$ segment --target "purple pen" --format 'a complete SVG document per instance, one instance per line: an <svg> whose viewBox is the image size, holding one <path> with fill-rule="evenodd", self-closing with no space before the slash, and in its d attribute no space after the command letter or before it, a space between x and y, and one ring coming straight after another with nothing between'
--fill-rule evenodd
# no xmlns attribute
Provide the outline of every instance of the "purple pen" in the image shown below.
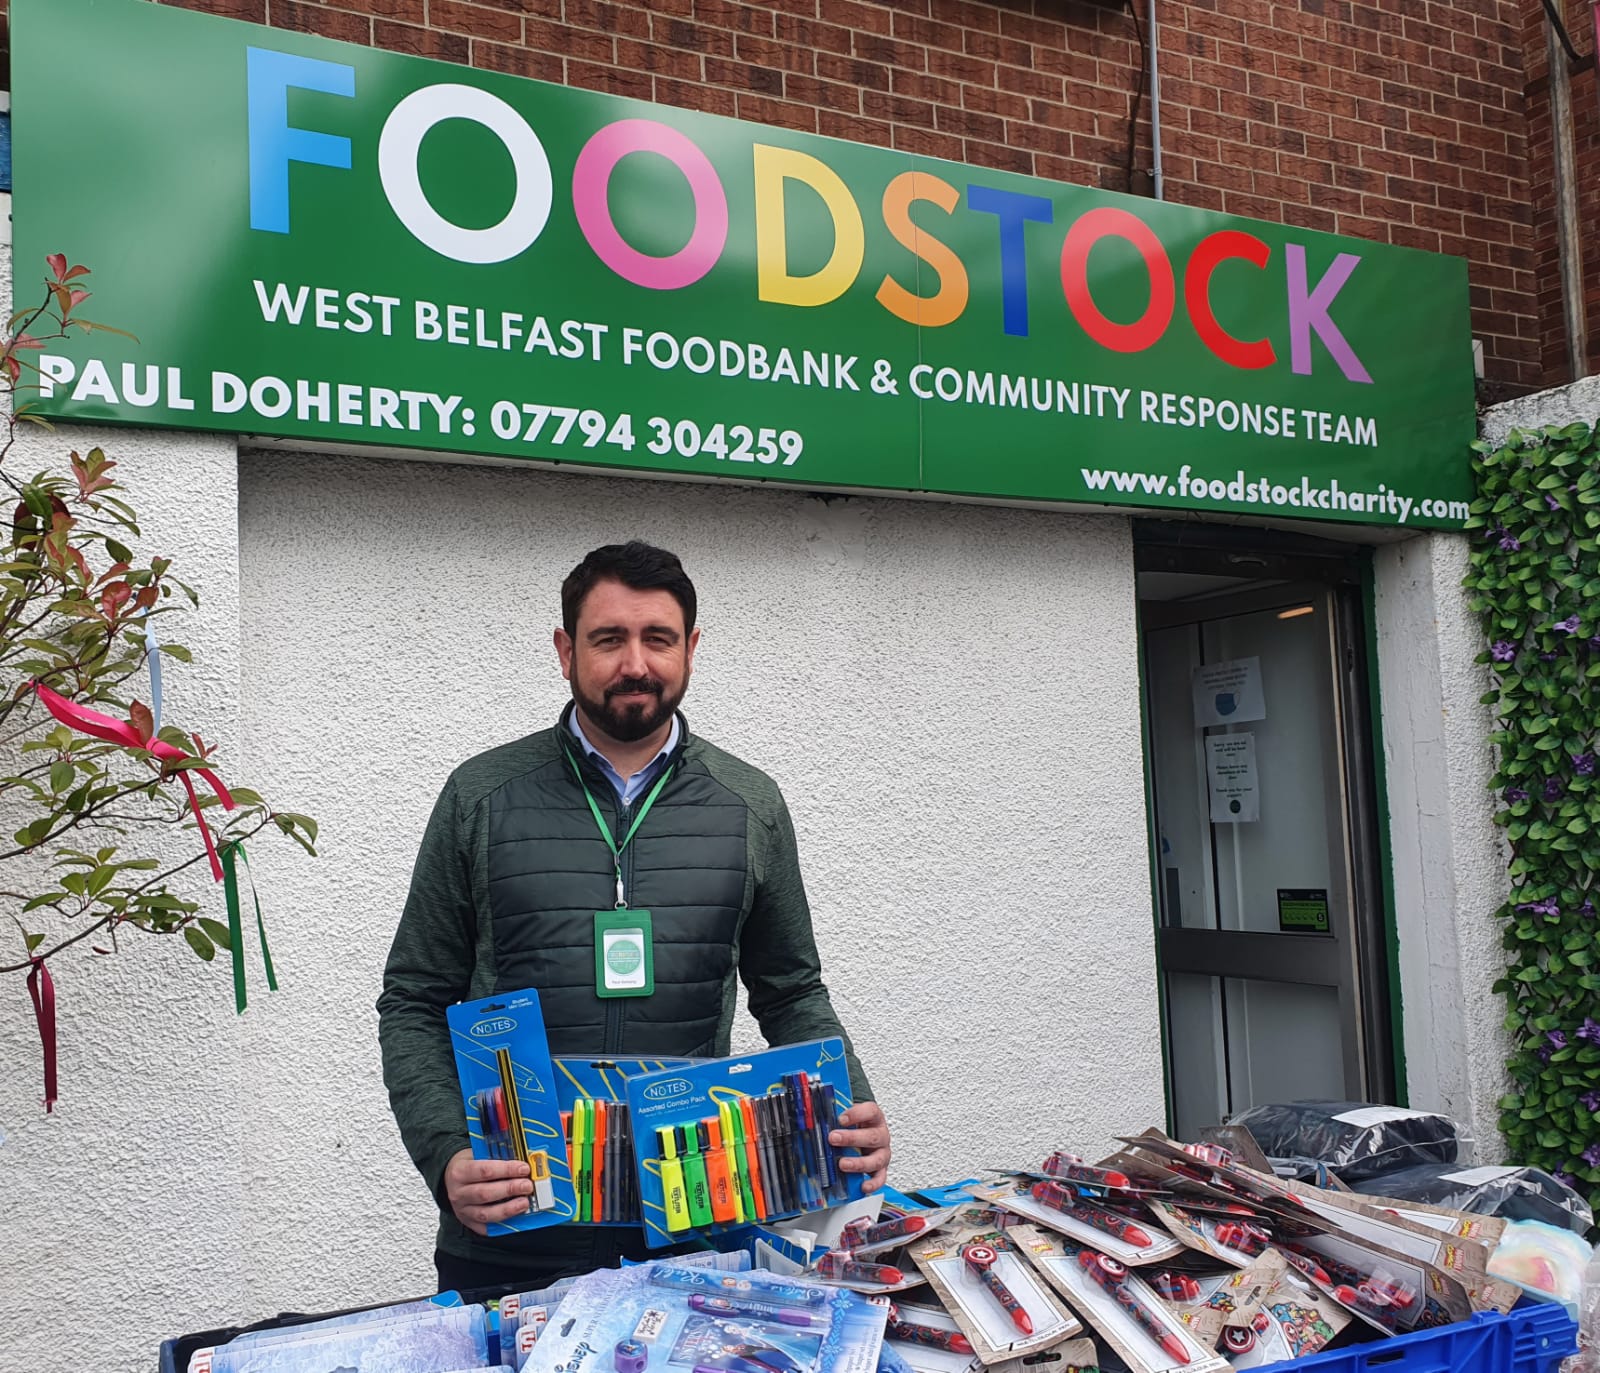
<svg viewBox="0 0 1600 1373"><path fill-rule="evenodd" d="M698 1293L688 1297L688 1307L698 1312L716 1315L741 1316L808 1329L824 1329L830 1324L829 1318L786 1307L771 1306L755 1301Z"/></svg>

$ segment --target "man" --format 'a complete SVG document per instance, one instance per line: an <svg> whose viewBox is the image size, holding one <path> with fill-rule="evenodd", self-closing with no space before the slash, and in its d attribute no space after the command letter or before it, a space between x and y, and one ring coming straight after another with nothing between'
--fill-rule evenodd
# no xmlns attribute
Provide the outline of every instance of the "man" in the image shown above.
<svg viewBox="0 0 1600 1373"><path fill-rule="evenodd" d="M486 1224L525 1212L531 1188L526 1164L472 1158L445 1017L447 1005L531 986L538 989L552 1053L611 1056L726 1055L739 975L746 985L750 1009L770 1045L844 1035L824 987L789 814L771 778L694 736L680 712L698 642L696 591L675 555L632 541L592 551L562 584L562 623L553 641L573 698L556 726L479 755L454 770L427 824L378 1003L384 1076L404 1142L441 1207L436 1263L442 1289L522 1282L531 1287L647 1252L638 1230L562 1226L488 1240ZM596 914L620 906L651 913L654 990L648 997L600 997L596 983ZM890 1159L889 1131L845 1036L854 1100L832 1142L862 1151L840 1167L868 1174L866 1188L881 1186Z"/></svg>

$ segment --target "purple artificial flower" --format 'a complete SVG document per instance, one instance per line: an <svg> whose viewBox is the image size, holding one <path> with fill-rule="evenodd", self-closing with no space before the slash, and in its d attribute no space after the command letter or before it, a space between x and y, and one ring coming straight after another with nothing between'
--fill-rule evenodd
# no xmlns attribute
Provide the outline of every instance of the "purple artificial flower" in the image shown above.
<svg viewBox="0 0 1600 1373"><path fill-rule="evenodd" d="M1593 651L1600 652L1600 633L1588 639L1588 647Z"/></svg>
<svg viewBox="0 0 1600 1373"><path fill-rule="evenodd" d="M1561 508L1559 502L1551 495L1546 493L1544 497L1548 509L1553 512Z"/></svg>
<svg viewBox="0 0 1600 1373"><path fill-rule="evenodd" d="M1546 1032L1546 1038L1553 1050L1560 1050L1568 1047L1568 1041L1565 1032L1559 1029Z"/></svg>
<svg viewBox="0 0 1600 1373"><path fill-rule="evenodd" d="M1563 783L1557 778L1550 778L1545 782L1542 792L1543 799L1549 803L1560 799L1564 792Z"/></svg>
<svg viewBox="0 0 1600 1373"><path fill-rule="evenodd" d="M1600 1167L1600 1141L1589 1145L1580 1156L1590 1168Z"/></svg>
<svg viewBox="0 0 1600 1373"><path fill-rule="evenodd" d="M1491 657L1494 662L1507 663L1513 661L1516 655L1516 646L1508 641L1496 641L1491 648Z"/></svg>
<svg viewBox="0 0 1600 1373"><path fill-rule="evenodd" d="M1520 551L1521 547L1520 541L1508 533L1502 532L1497 545L1501 551L1508 552Z"/></svg>
<svg viewBox="0 0 1600 1373"><path fill-rule="evenodd" d="M1576 1180L1574 1175L1561 1170L1552 1170L1551 1174L1557 1181L1570 1188L1576 1188Z"/></svg>
<svg viewBox="0 0 1600 1373"><path fill-rule="evenodd" d="M1591 919L1595 918L1596 914L1596 909L1591 898L1586 898L1578 909L1578 914Z"/></svg>
<svg viewBox="0 0 1600 1373"><path fill-rule="evenodd" d="M1545 915L1554 918L1559 917L1560 911L1554 897L1548 897L1538 902L1520 904L1515 908L1520 912L1527 912Z"/></svg>
<svg viewBox="0 0 1600 1373"><path fill-rule="evenodd" d="M1580 1103L1587 1110L1591 1112L1600 1112L1600 1091L1591 1091L1580 1098Z"/></svg>
<svg viewBox="0 0 1600 1373"><path fill-rule="evenodd" d="M1540 661L1545 662L1553 662L1558 658L1559 654L1554 651L1547 651L1539 654Z"/></svg>
<svg viewBox="0 0 1600 1373"><path fill-rule="evenodd" d="M1553 1052L1548 1046L1541 1046L1535 1052L1536 1056L1541 1064L1549 1064Z"/></svg>
<svg viewBox="0 0 1600 1373"><path fill-rule="evenodd" d="M1580 618L1576 613L1564 620L1557 623L1552 627L1568 635L1575 635L1580 629Z"/></svg>
<svg viewBox="0 0 1600 1373"><path fill-rule="evenodd" d="M1576 1037L1600 1045L1600 1023L1589 1017L1585 1017L1582 1025L1576 1032Z"/></svg>
<svg viewBox="0 0 1600 1373"><path fill-rule="evenodd" d="M1523 788L1516 786L1508 786L1504 792L1504 799L1511 804L1520 803L1529 799L1529 793Z"/></svg>
<svg viewBox="0 0 1600 1373"><path fill-rule="evenodd" d="M1572 755L1571 759L1575 773L1580 776L1592 776L1596 769L1596 754L1587 751L1576 755Z"/></svg>

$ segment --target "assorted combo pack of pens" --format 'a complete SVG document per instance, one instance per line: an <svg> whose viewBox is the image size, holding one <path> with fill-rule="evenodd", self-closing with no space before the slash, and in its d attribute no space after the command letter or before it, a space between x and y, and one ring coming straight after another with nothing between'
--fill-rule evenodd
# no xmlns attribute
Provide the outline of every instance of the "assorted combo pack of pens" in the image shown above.
<svg viewBox="0 0 1600 1373"><path fill-rule="evenodd" d="M552 1059L567 1157L576 1192L577 1222L585 1224L638 1226L642 1220L630 1108L625 1095L628 1077L687 1066L692 1060L677 1058L632 1058L610 1059L558 1056Z"/></svg>
<svg viewBox="0 0 1600 1373"><path fill-rule="evenodd" d="M578 1210L555 1087L555 1079L536 992L530 990L450 1005L447 1015L471 1147L475 1158L513 1160L527 1164L532 1185L528 1212L488 1226L490 1236L514 1233L572 1220Z"/></svg>
<svg viewBox="0 0 1600 1373"><path fill-rule="evenodd" d="M842 1171L838 1160L847 1153L829 1143L830 1132L852 1100L842 1040L834 1038L629 1077L627 1087L646 1242L653 1248L678 1243L696 1234L709 1235L834 1207L861 1196L861 1174Z"/></svg>

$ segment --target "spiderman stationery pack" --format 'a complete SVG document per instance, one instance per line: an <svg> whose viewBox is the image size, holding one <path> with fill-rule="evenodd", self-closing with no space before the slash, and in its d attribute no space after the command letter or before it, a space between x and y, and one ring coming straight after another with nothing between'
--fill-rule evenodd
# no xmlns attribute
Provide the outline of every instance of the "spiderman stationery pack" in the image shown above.
<svg viewBox="0 0 1600 1373"><path fill-rule="evenodd" d="M514 1160L527 1164L533 1188L527 1213L487 1225L489 1236L509 1234L571 1220L579 1213L537 992L527 990L448 1006L447 1017L472 1151L476 1159Z"/></svg>
<svg viewBox="0 0 1600 1373"><path fill-rule="evenodd" d="M832 1038L628 1077L627 1094L646 1241L654 1249L700 1235L720 1234L747 1226L823 1210L860 1197L863 1178L839 1169L840 1151L829 1142L830 1132L852 1101L842 1039Z"/></svg>

